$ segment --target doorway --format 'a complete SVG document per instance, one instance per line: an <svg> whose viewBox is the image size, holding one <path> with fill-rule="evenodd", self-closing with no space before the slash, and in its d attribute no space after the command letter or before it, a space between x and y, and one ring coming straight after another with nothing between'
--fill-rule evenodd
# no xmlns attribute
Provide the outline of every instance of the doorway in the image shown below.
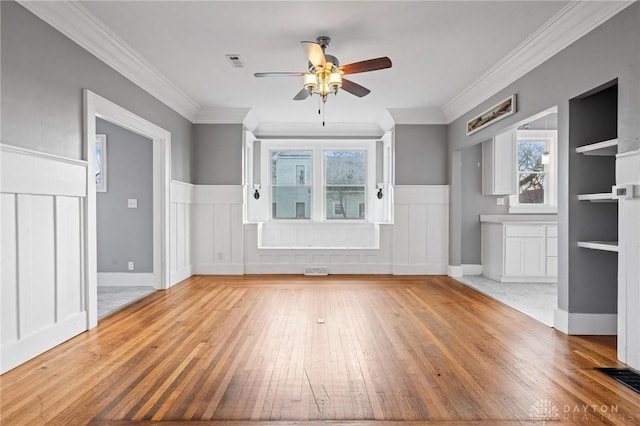
<svg viewBox="0 0 640 426"><path fill-rule="evenodd" d="M97 238L98 304L98 318L100 319L154 292L153 257L153 141L96 116L96 192Z"/></svg>
<svg viewBox="0 0 640 426"><path fill-rule="evenodd" d="M97 326L98 316L97 296L98 292L98 280L96 182L96 165L94 161L96 146L96 119L100 119L151 140L152 144L153 169L152 234L152 270L148 280L155 290L169 288L169 274L167 269L169 264L169 253L167 239L169 232L170 149L171 133L106 99L88 90L84 90L84 123L85 157L88 161L87 174L88 187L86 200L85 247L86 264L85 287L86 291L85 295L89 329Z"/></svg>

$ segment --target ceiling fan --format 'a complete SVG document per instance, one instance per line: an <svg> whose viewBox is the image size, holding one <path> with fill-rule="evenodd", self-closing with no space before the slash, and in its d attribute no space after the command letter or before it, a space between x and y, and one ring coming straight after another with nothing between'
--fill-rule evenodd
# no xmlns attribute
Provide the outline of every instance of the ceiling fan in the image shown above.
<svg viewBox="0 0 640 426"><path fill-rule="evenodd" d="M327 94L337 94L339 88L359 97L363 97L370 93L370 90L352 81L341 77L345 75L366 72L389 68L393 65L388 57L371 59L340 66L336 56L324 54L330 42L330 38L326 36L319 36L315 42L301 41L309 61L308 72L275 72L255 73L254 77L288 77L292 76L303 77L303 87L293 99L298 100L303 100L314 94L319 95L324 103L327 99Z"/></svg>

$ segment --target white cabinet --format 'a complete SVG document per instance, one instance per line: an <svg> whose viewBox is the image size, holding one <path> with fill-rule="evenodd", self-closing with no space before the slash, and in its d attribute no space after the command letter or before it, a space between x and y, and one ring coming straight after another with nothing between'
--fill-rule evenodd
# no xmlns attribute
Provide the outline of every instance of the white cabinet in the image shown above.
<svg viewBox="0 0 640 426"><path fill-rule="evenodd" d="M515 156L516 142L516 131L514 130L496 136L482 143L482 195L508 195L517 193L516 186Z"/></svg>
<svg viewBox="0 0 640 426"><path fill-rule="evenodd" d="M502 282L555 282L557 278L557 226L554 222L546 223L530 223L522 222L514 223L492 222L482 222L482 257L483 275L494 280Z"/></svg>

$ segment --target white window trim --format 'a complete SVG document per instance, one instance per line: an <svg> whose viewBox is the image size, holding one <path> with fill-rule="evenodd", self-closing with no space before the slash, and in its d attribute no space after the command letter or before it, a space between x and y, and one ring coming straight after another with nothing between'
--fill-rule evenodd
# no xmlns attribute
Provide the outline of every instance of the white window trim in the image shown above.
<svg viewBox="0 0 640 426"><path fill-rule="evenodd" d="M550 156L549 163L549 169L547 174L548 180L545 190L548 192L546 204L519 204L519 194L509 195L509 213L557 213L557 130L517 130L516 139L515 159L516 165L515 170L516 190L519 192L517 158L517 143L521 140L546 140L548 144Z"/></svg>
<svg viewBox="0 0 640 426"><path fill-rule="evenodd" d="M267 198L267 205L272 206L272 189L271 152L283 150L290 151L312 151L311 180L312 195L311 200L311 219L273 219L270 207L268 213L268 221L281 223L292 222L298 223L311 222L338 223L373 223L375 202L376 144L377 139L355 140L332 139L328 140L261 140L261 182L266 183L261 191L263 196ZM366 152L366 178L365 197L366 203L364 220L360 219L326 219L325 214L325 187L324 153L331 150L342 151L358 150Z"/></svg>

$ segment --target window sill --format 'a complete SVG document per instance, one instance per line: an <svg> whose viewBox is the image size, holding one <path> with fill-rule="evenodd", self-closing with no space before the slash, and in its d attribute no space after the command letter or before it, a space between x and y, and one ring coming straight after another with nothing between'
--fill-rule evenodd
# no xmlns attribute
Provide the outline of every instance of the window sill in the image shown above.
<svg viewBox="0 0 640 426"><path fill-rule="evenodd" d="M258 249L319 249L346 250L379 249L380 233L378 224L362 222L356 223L347 223L343 222L337 223L315 222L288 223L276 222L260 222L258 226Z"/></svg>

